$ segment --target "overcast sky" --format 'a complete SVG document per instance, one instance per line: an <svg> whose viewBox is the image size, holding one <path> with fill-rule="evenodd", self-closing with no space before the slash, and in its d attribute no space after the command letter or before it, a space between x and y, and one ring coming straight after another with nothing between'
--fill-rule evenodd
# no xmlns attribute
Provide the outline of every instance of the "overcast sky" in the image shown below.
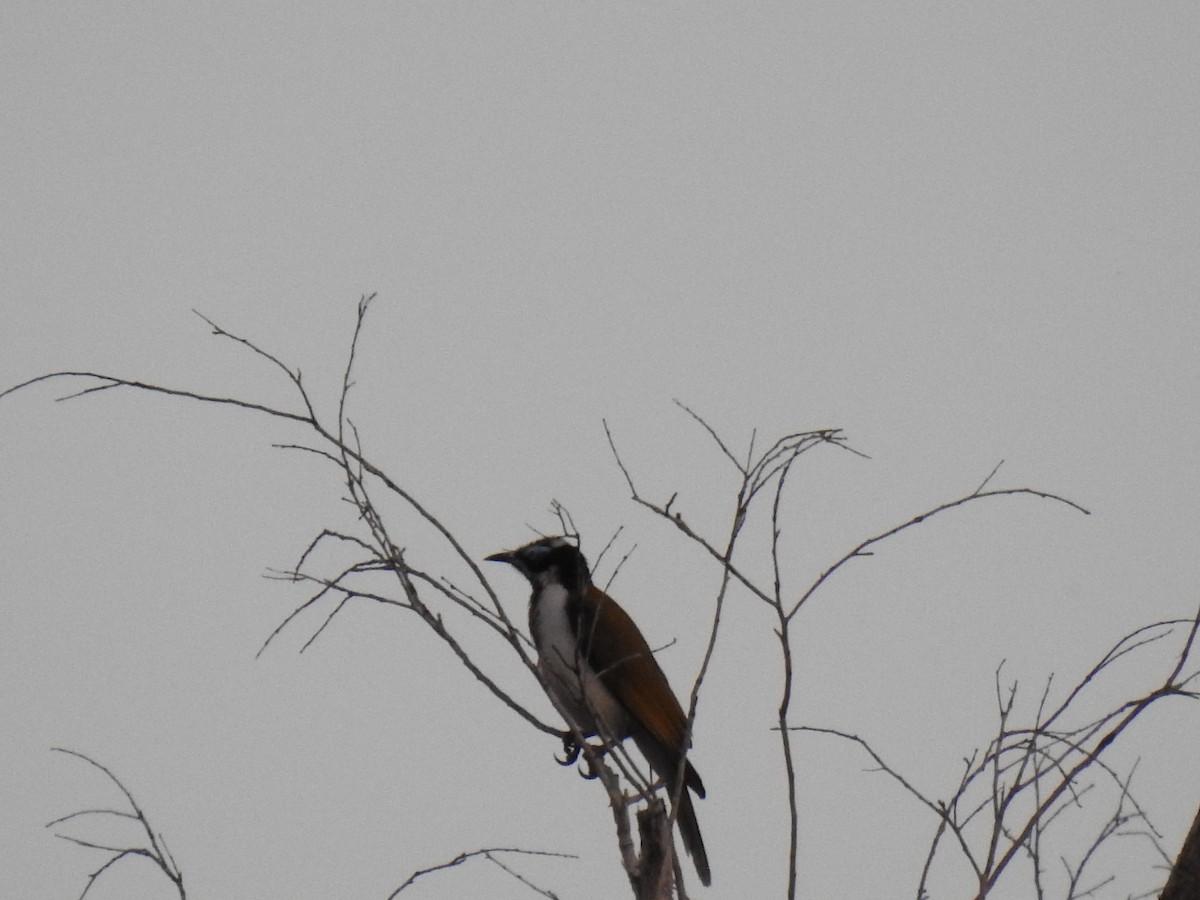
<svg viewBox="0 0 1200 900"><path fill-rule="evenodd" d="M554 527L550 499L568 504L593 555L622 523L621 552L637 545L613 590L644 629L680 693L697 671L719 571L676 532L631 503L600 424L606 419L639 481L717 539L726 526L736 473L672 399L699 410L737 450L793 430L839 426L869 459L820 449L796 471L785 523L785 586L796 592L861 539L976 487L1003 458L995 486L1054 490L1093 514L1027 498L983 502L909 532L830 580L799 620L795 720L859 732L940 797L994 725L994 671L1001 660L1032 703L1049 673L1068 685L1130 628L1194 611L1200 596L1200 247L1200 9L1193 3L554 4L16 3L0 11L0 388L57 369L98 371L295 407L279 373L210 333L193 308L298 367L325 412L332 413L359 295L379 292L361 342L351 411L368 455L431 507L478 559ZM335 472L315 457L271 448L303 435L244 412L113 392L56 405L65 383L0 399L0 611L0 894L36 900L76 897L103 857L51 838L47 820L120 799L97 772L48 748L74 747L114 769L167 838L195 898L384 898L413 871L485 845L579 853L579 861L515 861L520 870L563 898L621 897L626 888L601 790L552 763L557 747L491 698L411 617L370 604L350 608L302 655L320 615L302 619L256 660L262 641L305 593L260 576L291 564L323 526L352 527ZM713 898L780 896L787 838L773 713L779 690L770 620L760 605L735 597L698 714L693 758L710 792L697 807L714 872ZM847 747L810 737L798 742L802 893L810 897L912 896L935 821ZM1200 801L1195 769L1200 711L1180 702L1160 710L1116 749L1124 770L1140 758L1135 788L1174 854ZM531 897L505 873L477 862L418 884L416 897ZM91 898L171 896L164 882L135 860L104 876ZM544 717L551 708L497 643L473 642L481 661ZM1115 897L1156 885L1136 855L1116 861ZM435 542L401 514L395 537L435 565ZM528 588L504 569L492 581L519 619ZM1166 671L1166 648L1127 675L1153 679ZM947 866L943 897L965 896L959 867Z"/></svg>

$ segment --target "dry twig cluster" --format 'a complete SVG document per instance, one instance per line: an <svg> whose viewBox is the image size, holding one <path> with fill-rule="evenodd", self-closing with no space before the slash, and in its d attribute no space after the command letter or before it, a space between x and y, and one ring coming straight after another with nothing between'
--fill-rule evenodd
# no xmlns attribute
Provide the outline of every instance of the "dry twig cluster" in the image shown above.
<svg viewBox="0 0 1200 900"><path fill-rule="evenodd" d="M1030 722L1016 721L1017 684L1004 685L996 672L997 731L985 748L966 757L962 773L945 800L921 791L864 738L843 729L800 724L793 720L793 632L798 616L817 591L849 563L870 556L879 543L958 508L997 498L1041 499L1086 514L1087 510L1067 498L1032 488L989 488L995 469L976 489L870 536L828 566L800 593L786 592L780 544L788 478L799 459L820 446L856 453L837 428L791 433L756 451L754 439L742 457L699 414L679 404L714 442L739 475L726 533L715 540L703 535L680 510L678 493L661 502L648 499L621 457L607 422L608 441L635 503L670 523L719 567L722 578L713 602L707 647L687 702L690 729L732 592L745 592L771 615L778 646L779 697L775 729L781 747L788 801L790 838L786 880L788 900L797 896L799 788L792 741L797 733L832 735L856 745L933 816L933 837L915 892L925 898L930 878L949 843L973 872L978 898L986 897L1020 858L1025 860L1037 898L1045 898L1050 836L1095 784L1084 780L1095 773L1115 790L1114 811L1079 858L1064 865L1069 899L1094 896L1106 877L1091 874L1098 848L1113 837L1133 832L1149 838L1161 860L1169 862L1158 834L1130 792L1132 773L1121 774L1104 761L1105 752L1152 706L1169 697L1196 698L1196 672L1188 670L1200 618L1155 622L1121 639L1065 696L1054 702L1048 681ZM415 495L368 459L347 409L360 334L372 297L360 301L333 424L318 413L300 373L254 343L205 319L216 336L235 341L285 375L299 397L299 410L288 410L231 397L213 396L90 372L59 372L34 378L0 395L53 379L83 379L94 382L63 400L123 387L242 409L304 427L311 442L276 445L320 456L336 467L363 531L322 530L303 551L294 567L274 576L311 586L311 591L263 642L260 654L282 633L320 609L321 618L300 649L309 647L349 603L373 602L412 613L498 701L538 730L580 746L587 771L603 785L612 811L622 859L636 897L686 896L670 844L671 823L643 766L621 748L595 748L571 724L566 732L540 719L465 649L457 630L472 624L486 630L510 650L535 678L540 678L528 637L509 615L472 556L442 522ZM1082 696L1120 659L1141 653L1182 632L1184 637L1162 682L1097 716L1079 720ZM133 854L151 859L184 897L182 873L127 789L105 767L76 751L64 750L102 770L123 792L133 811L83 810L49 823L56 826L87 815L117 816L136 820L146 833L145 846L115 847L59 835L77 844L115 854L89 877L84 893L118 861ZM402 501L468 573L470 588L418 565L388 528L375 494L381 491ZM763 573L748 572L735 558L752 515L764 515L769 523L769 568ZM445 863L415 872L392 893L394 897L422 876L481 856L521 879L498 856L540 853L517 848L491 848L461 854ZM314 562L328 551L350 555L331 572ZM566 510L552 506L562 533L577 532ZM644 799L638 815L639 842L635 842L631 814ZM526 882L531 890L551 898L551 891Z"/></svg>

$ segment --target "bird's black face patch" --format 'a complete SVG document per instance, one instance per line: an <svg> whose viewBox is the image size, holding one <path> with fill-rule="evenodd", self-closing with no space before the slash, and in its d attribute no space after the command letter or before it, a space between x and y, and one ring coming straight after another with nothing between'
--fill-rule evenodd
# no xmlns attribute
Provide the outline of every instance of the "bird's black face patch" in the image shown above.
<svg viewBox="0 0 1200 900"><path fill-rule="evenodd" d="M520 571L535 587L555 581L559 581L566 585L590 583L586 561L572 540L562 535L540 539L508 553L496 554L488 559L508 562Z"/></svg>
<svg viewBox="0 0 1200 900"><path fill-rule="evenodd" d="M554 547L544 542L538 542L527 546L517 551L518 556L525 559L531 568L538 569L548 564L554 553Z"/></svg>

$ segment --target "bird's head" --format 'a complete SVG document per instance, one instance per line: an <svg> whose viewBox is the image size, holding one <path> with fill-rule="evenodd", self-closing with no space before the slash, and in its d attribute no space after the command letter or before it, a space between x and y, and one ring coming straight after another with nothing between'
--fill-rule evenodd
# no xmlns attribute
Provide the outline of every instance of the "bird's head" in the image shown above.
<svg viewBox="0 0 1200 900"><path fill-rule="evenodd" d="M582 589L591 582L586 560L573 540L564 536L555 536L540 539L513 550L500 552L486 557L488 561L504 562L511 565L527 578L535 590L556 583L569 587L577 586Z"/></svg>

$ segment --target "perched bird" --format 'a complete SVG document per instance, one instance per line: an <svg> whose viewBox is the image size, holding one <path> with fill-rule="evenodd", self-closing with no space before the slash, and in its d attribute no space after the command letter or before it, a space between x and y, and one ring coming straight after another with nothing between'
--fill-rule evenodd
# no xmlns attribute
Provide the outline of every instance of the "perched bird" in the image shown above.
<svg viewBox="0 0 1200 900"><path fill-rule="evenodd" d="M711 883L710 869L690 794L678 781L702 798L706 793L697 771L684 758L688 749L686 716L644 637L627 613L609 596L593 584L586 559L573 542L565 537L548 537L486 559L511 564L533 585L529 611L530 631L538 653L538 666L555 707L587 737L596 736L613 744L630 736L657 776L661 778L676 805L676 819L683 843L704 886Z"/></svg>

